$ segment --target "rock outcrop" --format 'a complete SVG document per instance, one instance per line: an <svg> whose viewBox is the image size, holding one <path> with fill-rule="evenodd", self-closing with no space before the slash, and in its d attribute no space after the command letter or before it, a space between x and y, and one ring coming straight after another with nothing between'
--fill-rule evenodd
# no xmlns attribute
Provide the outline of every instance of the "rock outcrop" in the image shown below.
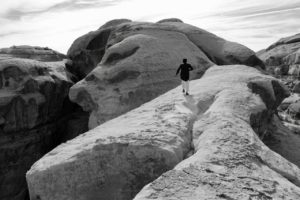
<svg viewBox="0 0 300 200"><path fill-rule="evenodd" d="M54 61L58 61L62 60L66 58L66 56L58 52L48 48L49 47L44 47L32 46L24 45L22 46L13 46L8 48L4 48L0 49L0 60L10 58L22 58L31 59L39 61L49 62Z"/></svg>
<svg viewBox="0 0 300 200"><path fill-rule="evenodd" d="M74 41L72 45L67 52L67 56L72 60L72 64L69 65L68 69L70 71L81 79L85 77L88 73L92 71L95 67L101 60L105 52L107 42L111 33L116 27L117 25L122 24L126 22L130 22L130 20L124 19L119 19L117 20L113 20L108 22L95 31L90 32L80 37Z"/></svg>
<svg viewBox="0 0 300 200"><path fill-rule="evenodd" d="M201 50L200 50L182 34L163 31L152 31L146 34L139 34L130 36L109 48L106 52L99 66L95 69L84 79L72 87L70 91L70 99L82 106L84 110L91 112L89 123L89 127L93 128L102 123L134 108L156 97L180 84L179 78L175 76L176 70L182 61L181 57L187 57L194 68L191 78L197 78L201 77L205 70L213 64Z"/></svg>
<svg viewBox="0 0 300 200"><path fill-rule="evenodd" d="M276 68L281 71L280 75L287 75L287 74L299 76L300 60L300 33L289 37L283 38L273 44L265 50L263 51L258 52L258 56L265 64L265 65L269 67L271 72L275 70Z"/></svg>
<svg viewBox="0 0 300 200"><path fill-rule="evenodd" d="M113 20L108 22L97 30L88 33L76 39L70 48L67 55L74 62L68 69L83 79L88 73L94 69L101 60L106 51L113 45L118 43L128 37L135 35L140 35L153 36L152 33L159 32L167 34L168 32L172 35L181 33L185 35L189 41L195 45L202 51L216 64L222 65L233 64L244 64L252 66L257 66L264 67L262 61L258 59L253 51L242 45L232 42L227 41L213 34L201 29L184 23L180 19L173 18L161 20L156 23L133 22L125 19ZM118 56L117 60L122 59Z"/></svg>
<svg viewBox="0 0 300 200"><path fill-rule="evenodd" d="M187 58L195 69L191 78L200 78L207 68L215 64L226 64L243 63L252 66L263 67L262 63L255 55L253 51L239 44L227 41L199 28L184 23L177 19L166 19L156 23L134 22L129 22L125 20L120 20L109 22L98 30L87 34L77 39L70 48L68 55L73 60L73 65L68 68L77 70L81 77L87 76L73 87L70 92L70 96L71 100L81 105L83 109L91 113L88 127L92 128L104 122L130 110L137 107L142 104L173 88L179 84L180 80L174 76L177 69L183 58Z"/></svg>
<svg viewBox="0 0 300 200"><path fill-rule="evenodd" d="M82 124L84 120L77 120L76 115L80 110L77 105L70 102L68 98L69 88L73 85L72 76L66 69L65 64L62 60L65 57L51 50L37 47L22 46L18 47L0 49L0 152L0 200L23 200L28 195L25 174L32 164L45 154L63 141L70 139L79 134L77 131L85 132L86 130ZM79 130L71 130L74 126L75 120ZM41 62L50 60L53 62ZM22 57L31 58L26 60ZM16 58L19 56L23 58ZM79 116L84 117L84 115Z"/></svg>
<svg viewBox="0 0 300 200"><path fill-rule="evenodd" d="M76 199L122 200L131 199L139 200L156 199L300 199L300 172L299 168L271 150L261 141L270 121L274 118L275 109L288 94L286 88L277 80L261 73L257 69L240 65L231 66L216 66L208 69L203 78L191 82L191 96L182 96L181 87L177 87L140 107L103 124L54 149L33 165L27 173L27 179L31 200ZM138 191L147 184L143 189Z"/></svg>
<svg viewBox="0 0 300 200"><path fill-rule="evenodd" d="M275 147L280 154L280 148L283 151L285 145L290 146L294 143L293 145L295 149L298 147L295 141L298 141L298 136L300 139L300 107L299 100L298 94L300 93L300 84L299 80L300 70L300 33L292 36L281 39L266 49L261 51L257 53L258 57L263 60L269 72L279 78L288 87L292 94L292 96L285 100L279 108L279 115L284 124L290 131L286 130L282 128L278 128L279 131L278 138L274 140L281 141L276 143ZM286 143L290 138L294 138L292 142ZM295 134L292 137L291 133ZM276 129L274 132L278 132ZM277 125L280 127L282 125ZM272 144L275 142L271 142Z"/></svg>

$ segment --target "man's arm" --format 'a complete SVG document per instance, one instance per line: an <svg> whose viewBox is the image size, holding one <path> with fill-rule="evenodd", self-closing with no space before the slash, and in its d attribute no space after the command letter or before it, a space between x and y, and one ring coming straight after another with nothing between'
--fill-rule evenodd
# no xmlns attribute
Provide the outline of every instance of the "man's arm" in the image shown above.
<svg viewBox="0 0 300 200"><path fill-rule="evenodd" d="M190 64L189 66L189 71L192 71L193 69L193 68Z"/></svg>
<svg viewBox="0 0 300 200"><path fill-rule="evenodd" d="M177 70L176 75L176 77L179 72L180 72L181 68L181 64Z"/></svg>

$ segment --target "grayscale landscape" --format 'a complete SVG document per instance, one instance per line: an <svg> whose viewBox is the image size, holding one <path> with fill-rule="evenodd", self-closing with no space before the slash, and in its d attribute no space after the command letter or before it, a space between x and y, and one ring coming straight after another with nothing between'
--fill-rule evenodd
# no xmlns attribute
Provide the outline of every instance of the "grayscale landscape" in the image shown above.
<svg viewBox="0 0 300 200"><path fill-rule="evenodd" d="M300 200L300 0L279 1L235 0L185 1L173 0L56 0L48 1L26 0L3 0L0 10L0 200Z"/></svg>

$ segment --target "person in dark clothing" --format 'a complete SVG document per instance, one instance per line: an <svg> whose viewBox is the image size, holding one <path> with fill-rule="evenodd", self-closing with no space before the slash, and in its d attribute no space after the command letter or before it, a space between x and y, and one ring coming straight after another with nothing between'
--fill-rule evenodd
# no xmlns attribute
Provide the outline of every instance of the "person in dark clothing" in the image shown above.
<svg viewBox="0 0 300 200"><path fill-rule="evenodd" d="M193 68L188 62L187 64L187 59L183 59L183 64L181 64L177 70L176 75L176 77L179 72L180 72L180 77L182 81L183 94L184 93L186 93L184 94L189 95L189 71L193 70Z"/></svg>

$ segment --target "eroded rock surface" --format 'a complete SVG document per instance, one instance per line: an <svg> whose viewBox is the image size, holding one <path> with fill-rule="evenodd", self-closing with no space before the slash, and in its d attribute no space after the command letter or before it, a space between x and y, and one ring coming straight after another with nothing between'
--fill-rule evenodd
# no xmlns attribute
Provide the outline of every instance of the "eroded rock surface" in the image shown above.
<svg viewBox="0 0 300 200"><path fill-rule="evenodd" d="M199 28L184 23L177 19L165 19L156 23L136 22L131 22L124 20L120 20L109 22L98 30L87 34L76 40L71 47L68 53L69 57L73 60L73 64L70 68L81 70L80 75L82 77L86 76L84 79L72 87L70 94L71 100L81 105L83 109L91 113L88 127L92 128L106 121L137 107L142 104L175 87L180 83L179 78L174 76L177 69L183 58L187 58L195 69L192 73L192 79L200 78L207 68L216 64L237 64L241 63L252 66L263 67L263 63L258 59L253 51L239 44L227 41L217 36ZM89 50L88 46L94 46L93 51ZM80 55L84 55L84 59Z"/></svg>
<svg viewBox="0 0 300 200"><path fill-rule="evenodd" d="M130 36L109 48L103 58L99 66L95 69L84 79L72 87L70 91L70 99L82 106L84 110L91 112L89 123L89 127L93 128L102 123L134 108L156 97L180 84L179 78L174 76L179 65L182 61L181 57L188 57L190 62L195 69L191 74L191 78L197 78L201 77L205 70L214 64L208 59L204 53L188 40L186 36L180 33L167 32L165 31L155 30L144 34L139 34Z"/></svg>
<svg viewBox="0 0 300 200"><path fill-rule="evenodd" d="M240 65L231 66L216 66L209 69L202 78L191 82L191 96L182 96L180 86L145 104L140 107L103 124L54 149L33 165L27 174L30 196L32 200L73 199L110 199L121 200L132 199L135 195L145 184L149 183L135 198L136 200L145 199L253 199L296 199L300 198L300 170L296 166L268 148L260 139L265 127L260 121L272 119L276 108L287 94L286 88L274 78L263 74L256 69Z"/></svg>
<svg viewBox="0 0 300 200"><path fill-rule="evenodd" d="M68 68L70 71L81 79L85 77L88 73L94 69L96 65L100 62L105 52L107 42L111 33L115 28L118 25L126 22L130 22L132 20L122 19L114 20L108 22L95 31L90 32L82 36L75 40L67 52L67 56L72 60L72 64Z"/></svg>
<svg viewBox="0 0 300 200"><path fill-rule="evenodd" d="M36 58L36 60L19 58L14 58L20 55L14 51L17 49L12 49L5 59L0 60L0 170L0 200L24 200L27 193L27 187L25 178L25 174L32 164L46 153L59 144L62 140L73 138L65 134L69 121L67 120L73 109L78 107L68 100L68 96L69 88L74 84L70 78L71 75L66 71L64 62L60 61L50 62L42 62L37 60L44 60L55 59L48 55L41 55L40 50L29 58ZM26 53L28 49L26 46ZM68 135L75 135L71 133Z"/></svg>
<svg viewBox="0 0 300 200"><path fill-rule="evenodd" d="M202 29L184 23L179 19L171 18L158 21L157 23L135 22L125 19L111 20L97 30L88 33L75 40L68 52L68 56L73 62L73 64L69 66L70 70L81 78L84 78L89 72L93 70L102 59L103 56L109 48L115 44L120 42L126 38L135 35L140 35L153 36L153 32L165 32L165 34L169 33L172 35L181 33L185 35L188 39L191 42L195 45L208 56L210 60L216 64L222 65L231 64L244 64L252 66L259 66L263 68L264 64L256 56L254 52L243 45L225 40L217 36ZM158 55L157 60L161 58ZM115 58L118 60L121 58Z"/></svg>
<svg viewBox="0 0 300 200"><path fill-rule="evenodd" d="M266 117L272 118L272 110L267 103L267 99L271 100L273 104L278 105L283 98L278 89L285 91L278 82L266 77L258 76L242 68L243 72L232 71L236 76L225 73L223 68L218 67L210 69L203 79L199 80L199 93L206 97L208 95L213 97L213 101L208 110L204 113L200 113L194 123L193 130L193 143L195 150L195 154L178 164L174 169L167 172L157 179L143 188L141 192L133 200L142 200L155 199L159 200L178 199L284 199L296 199L300 198L300 172L299 168L265 146L259 138L263 132L263 123L258 128L259 121L267 121ZM254 91L247 89L247 85L254 82L262 89ZM223 86L217 86L208 80L218 77L218 84L222 83ZM235 79L229 85L225 84L222 78ZM203 89L208 87L218 88L212 92L208 89ZM194 98L202 97L195 94Z"/></svg>

